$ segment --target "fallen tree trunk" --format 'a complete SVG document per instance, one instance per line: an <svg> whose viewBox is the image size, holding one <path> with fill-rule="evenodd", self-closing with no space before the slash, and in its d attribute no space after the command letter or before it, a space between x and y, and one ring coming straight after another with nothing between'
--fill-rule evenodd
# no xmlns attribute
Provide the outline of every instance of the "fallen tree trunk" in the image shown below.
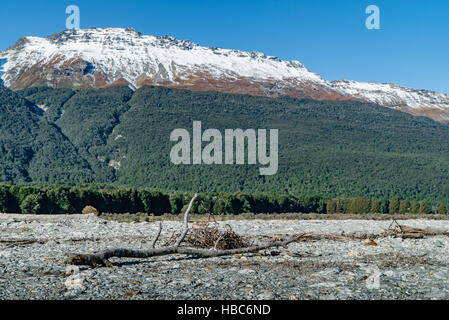
<svg viewBox="0 0 449 320"><path fill-rule="evenodd" d="M405 239L422 239L429 236L439 236L437 235L445 236L449 236L449 232L427 229L423 229L400 225L396 220L393 220L388 229L380 235L385 237L390 236Z"/></svg>
<svg viewBox="0 0 449 320"><path fill-rule="evenodd" d="M137 258L144 259L158 256L174 254L185 254L203 258L207 258L257 252L258 251L275 247L285 246L291 243L299 240L300 236L289 240L272 242L267 244L236 249L223 250L219 250L174 246L145 250L117 249L108 250L94 254L76 254L69 257L66 261L67 264L78 265L86 265L94 267L101 266L111 267L112 263L108 260L113 257L120 258Z"/></svg>

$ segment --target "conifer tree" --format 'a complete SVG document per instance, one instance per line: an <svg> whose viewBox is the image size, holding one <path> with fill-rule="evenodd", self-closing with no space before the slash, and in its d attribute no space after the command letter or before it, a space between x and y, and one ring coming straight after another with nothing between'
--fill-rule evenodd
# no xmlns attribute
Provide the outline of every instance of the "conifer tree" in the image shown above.
<svg viewBox="0 0 449 320"><path fill-rule="evenodd" d="M447 209L446 205L442 204L440 204L438 208L438 214L442 214L443 215L447 214Z"/></svg>
<svg viewBox="0 0 449 320"><path fill-rule="evenodd" d="M430 208L428 204L425 200L420 202L419 214L427 214L431 213L431 212Z"/></svg>
<svg viewBox="0 0 449 320"><path fill-rule="evenodd" d="M405 214L410 212L410 201L408 199L400 201L400 205L399 212L401 214Z"/></svg>
<svg viewBox="0 0 449 320"><path fill-rule="evenodd" d="M389 204L389 213L391 214L395 214L399 213L400 203L399 198L397 197L392 197Z"/></svg>
<svg viewBox="0 0 449 320"><path fill-rule="evenodd" d="M410 213L415 214L419 213L419 208L420 206L418 200L414 200L411 202L410 209Z"/></svg>
<svg viewBox="0 0 449 320"><path fill-rule="evenodd" d="M371 205L371 209L370 212L373 213L382 213L382 211L381 204L379 200L373 200Z"/></svg>

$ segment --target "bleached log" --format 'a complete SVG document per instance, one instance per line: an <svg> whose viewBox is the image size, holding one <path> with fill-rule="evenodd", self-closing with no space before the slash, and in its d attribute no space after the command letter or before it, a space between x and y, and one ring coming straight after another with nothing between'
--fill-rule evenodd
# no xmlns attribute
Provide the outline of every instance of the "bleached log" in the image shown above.
<svg viewBox="0 0 449 320"><path fill-rule="evenodd" d="M66 264L79 265L85 265L94 267L101 266L111 267L112 263L108 260L113 257L120 258L133 258L144 259L158 256L176 254L185 254L203 258L208 258L232 255L257 252L263 250L275 247L282 247L299 240L301 236L299 236L283 241L277 241L266 244L237 249L219 250L173 246L158 248L147 250L115 249L107 250L93 254L77 254L73 255L66 260Z"/></svg>

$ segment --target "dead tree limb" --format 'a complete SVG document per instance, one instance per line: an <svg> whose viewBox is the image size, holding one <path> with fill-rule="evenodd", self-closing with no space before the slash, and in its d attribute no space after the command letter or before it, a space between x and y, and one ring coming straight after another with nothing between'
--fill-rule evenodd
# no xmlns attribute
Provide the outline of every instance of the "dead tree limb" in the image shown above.
<svg viewBox="0 0 449 320"><path fill-rule="evenodd" d="M381 236L390 236L398 238L407 239L422 239L429 236L437 236L439 235L448 236L449 234L448 232L429 229L425 229L417 228L406 226L400 224L395 220L393 220L388 229L381 234ZM393 227L394 224L397 227Z"/></svg>
<svg viewBox="0 0 449 320"><path fill-rule="evenodd" d="M217 250L218 243L220 242L223 236L223 235L222 231L219 236L214 245L214 246L213 250Z"/></svg>
<svg viewBox="0 0 449 320"><path fill-rule="evenodd" d="M180 247L172 246L146 250L116 249L108 250L94 254L88 254L84 255L80 254L73 255L66 260L66 264L79 265L85 265L94 267L101 266L111 267L112 263L108 260L113 257L120 258L135 258L144 259L158 256L174 254L185 254L203 258L208 258L232 255L256 252L274 247L282 247L294 242L298 241L300 237L297 237L283 241L271 242L267 244L244 248L224 250L215 250L198 248Z"/></svg>
<svg viewBox="0 0 449 320"><path fill-rule="evenodd" d="M274 241L266 244L247 247L243 248L223 250L197 248L183 247L180 246L189 231L188 218L194 202L198 197L196 194L192 199L185 213L184 220L184 229L177 241L175 245L159 248L155 248L155 244L159 238L162 229L160 224L158 232L151 244L152 249L146 250L136 250L120 248L107 250L92 254L75 254L70 256L66 261L67 264L76 265L85 265L95 267L99 266L112 267L112 263L108 260L113 257L120 258L135 258L144 259L158 256L174 254L185 254L203 258L207 258L256 252L270 248L285 246L293 242L297 242L303 235L296 236L287 240L281 241Z"/></svg>
<svg viewBox="0 0 449 320"><path fill-rule="evenodd" d="M161 234L162 228L162 222L159 222L158 232L157 233L151 244L151 247L154 249L157 242Z"/></svg>
<svg viewBox="0 0 449 320"><path fill-rule="evenodd" d="M190 202L188 207L185 213L184 218L184 230L175 245L177 247L179 247L182 242L185 238L186 237L189 230L188 220L190 211L192 208L194 202L198 197L198 196L196 193Z"/></svg>

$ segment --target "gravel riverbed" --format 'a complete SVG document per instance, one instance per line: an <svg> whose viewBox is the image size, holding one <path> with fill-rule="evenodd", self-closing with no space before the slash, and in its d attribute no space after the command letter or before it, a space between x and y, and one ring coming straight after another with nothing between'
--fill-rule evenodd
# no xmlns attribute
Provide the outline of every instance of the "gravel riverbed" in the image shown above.
<svg viewBox="0 0 449 320"><path fill-rule="evenodd" d="M63 263L68 253L90 253L104 249L120 247L135 249L147 249L158 229L158 223L148 222L137 223L107 221L92 215L58 216L33 216L0 214L0 299L215 299L430 299L449 299L449 238L444 236L429 237L424 239L375 238L376 245L366 246L367 240L355 240L339 241L324 240L293 243L286 248L275 248L256 253L216 258L202 259L180 255L165 256L148 259L111 259L114 268L96 268L69 266ZM350 234L357 233L380 234L388 228L392 221L344 220L244 220L234 221L219 222L222 229L228 223L236 233L246 236L256 243L268 242L271 237L282 237L308 232L324 234ZM404 220L400 225L449 231L449 221L419 220ZM163 230L160 243L167 241L175 231L181 230L182 222L168 221L163 223Z"/></svg>

